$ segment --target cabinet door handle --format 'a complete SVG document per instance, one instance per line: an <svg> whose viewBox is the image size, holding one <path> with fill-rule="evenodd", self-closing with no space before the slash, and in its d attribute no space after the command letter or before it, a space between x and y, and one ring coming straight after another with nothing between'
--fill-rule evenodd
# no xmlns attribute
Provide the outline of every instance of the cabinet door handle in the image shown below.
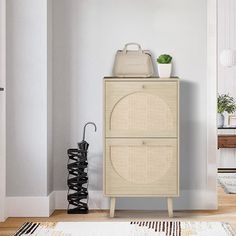
<svg viewBox="0 0 236 236"><path fill-rule="evenodd" d="M142 89L145 89L147 87L144 85L142 85Z"/></svg>
<svg viewBox="0 0 236 236"><path fill-rule="evenodd" d="M4 91L4 88L0 87L0 91Z"/></svg>
<svg viewBox="0 0 236 236"><path fill-rule="evenodd" d="M144 141L142 141L142 145L146 145L146 142Z"/></svg>

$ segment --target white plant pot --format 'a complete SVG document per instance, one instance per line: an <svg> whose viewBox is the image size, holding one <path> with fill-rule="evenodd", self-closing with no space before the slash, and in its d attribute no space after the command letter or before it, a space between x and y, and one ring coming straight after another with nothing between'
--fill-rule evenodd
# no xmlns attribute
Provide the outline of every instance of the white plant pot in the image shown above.
<svg viewBox="0 0 236 236"><path fill-rule="evenodd" d="M158 62L158 69L159 77L162 78L170 78L171 74L172 66L172 64L159 64Z"/></svg>
<svg viewBox="0 0 236 236"><path fill-rule="evenodd" d="M229 126L229 113L225 112L223 113L224 119L224 125L222 126L227 127Z"/></svg>
<svg viewBox="0 0 236 236"><path fill-rule="evenodd" d="M220 113L217 113L217 123L218 127L223 127L224 125L224 115Z"/></svg>

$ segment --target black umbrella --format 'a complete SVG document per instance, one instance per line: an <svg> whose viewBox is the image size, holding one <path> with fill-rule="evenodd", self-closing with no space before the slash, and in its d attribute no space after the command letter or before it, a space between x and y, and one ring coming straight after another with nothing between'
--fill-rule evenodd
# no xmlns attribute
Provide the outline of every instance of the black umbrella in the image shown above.
<svg viewBox="0 0 236 236"><path fill-rule="evenodd" d="M80 150L84 150L87 151L89 146L89 145L85 140L86 126L89 125L93 125L95 128L95 133L97 130L96 124L92 122L89 122L84 125L83 134L83 139L79 144L78 142L78 146Z"/></svg>
<svg viewBox="0 0 236 236"><path fill-rule="evenodd" d="M89 145L85 140L86 126L89 125L93 125L95 128L95 133L97 129L96 124L92 122L89 122L84 125L83 134L83 139L78 145L78 149L68 149L67 153L69 158L67 166L68 172L68 178L67 182L68 186L68 194L67 198L68 202L68 211L67 209L68 214L85 214L89 212L88 205L88 174L87 170L88 164L87 157L87 153Z"/></svg>

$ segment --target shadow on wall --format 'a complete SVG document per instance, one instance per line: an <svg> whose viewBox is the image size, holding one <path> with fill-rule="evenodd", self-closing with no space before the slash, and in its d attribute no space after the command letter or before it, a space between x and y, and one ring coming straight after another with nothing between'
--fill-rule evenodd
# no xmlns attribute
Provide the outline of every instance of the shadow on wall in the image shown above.
<svg viewBox="0 0 236 236"><path fill-rule="evenodd" d="M103 175L100 173L103 173L103 164L101 160L103 159L103 153L96 153L90 152L89 159L88 157L89 167L88 169L89 173L89 189L100 191L103 189Z"/></svg>
<svg viewBox="0 0 236 236"><path fill-rule="evenodd" d="M200 131L199 126L200 128L203 124L199 125L199 121L197 119L196 109L197 103L196 99L197 95L197 84L192 82L187 81L181 78L180 85L180 128L179 126L180 132L180 189L189 189L189 186L192 186L193 189L197 189L194 185L194 180L198 180L200 175L204 178L204 170L200 167L202 163L198 161L202 159L200 155L198 159L194 154L199 153L198 146L199 140L196 138L202 136L198 135Z"/></svg>

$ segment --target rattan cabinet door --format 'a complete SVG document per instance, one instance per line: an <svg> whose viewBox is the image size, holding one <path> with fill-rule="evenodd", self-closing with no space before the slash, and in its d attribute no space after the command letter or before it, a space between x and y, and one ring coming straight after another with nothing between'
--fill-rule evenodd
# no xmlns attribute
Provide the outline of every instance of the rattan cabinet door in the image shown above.
<svg viewBox="0 0 236 236"><path fill-rule="evenodd" d="M178 82L176 81L161 82L131 81L124 82L110 81L105 81L105 127L106 137L172 137L176 138L178 135Z"/></svg>
<svg viewBox="0 0 236 236"><path fill-rule="evenodd" d="M104 179L105 195L110 196L178 196L178 150L177 139L112 139L106 139L106 147Z"/></svg>

